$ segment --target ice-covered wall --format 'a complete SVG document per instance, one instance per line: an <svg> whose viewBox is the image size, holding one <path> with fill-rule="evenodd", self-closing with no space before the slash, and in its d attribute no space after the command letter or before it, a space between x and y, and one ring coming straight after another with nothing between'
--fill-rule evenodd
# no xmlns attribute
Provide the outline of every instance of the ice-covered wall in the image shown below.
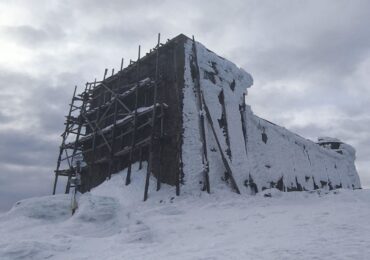
<svg viewBox="0 0 370 260"><path fill-rule="evenodd" d="M245 112L247 139L246 145L247 151L247 162L249 165L249 173L252 178L245 183L252 190L254 185L260 191L265 188L276 187L280 189L288 191L293 190L311 190L319 188L327 189L342 188L360 188L360 183L358 175L354 165L354 148L351 155L347 153L349 145L342 144L347 147L347 150L333 150L325 148L311 141L292 133L284 128L280 127L269 122L254 115L249 106L246 106ZM342 154L337 152L342 151Z"/></svg>
<svg viewBox="0 0 370 260"><path fill-rule="evenodd" d="M229 182L225 177L225 164L222 160L216 141L217 138L241 193L252 193L273 187L288 191L293 190L310 190L320 188L360 188L360 182L354 164L354 151L343 143L342 148L347 147L342 154L314 143L254 115L249 106L244 104L244 96L253 83L252 77L246 72L230 62L210 51L201 44L197 42L196 47L200 79L200 86L204 96L204 100L213 123L213 130L210 120L205 120L206 126L206 139L209 164L209 174L211 190L228 188L225 182ZM202 145L200 139L199 121L198 115L205 112L197 104L192 63L194 59L191 39L185 43L185 58L183 114L183 135L182 156L184 177L183 182L183 191L187 192L200 189L204 180L202 176L203 167L202 162Z"/></svg>

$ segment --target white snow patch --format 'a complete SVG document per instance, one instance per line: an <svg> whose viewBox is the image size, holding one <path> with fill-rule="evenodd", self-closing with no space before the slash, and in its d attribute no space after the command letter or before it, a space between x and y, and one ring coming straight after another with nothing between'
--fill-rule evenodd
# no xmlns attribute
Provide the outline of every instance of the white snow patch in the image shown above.
<svg viewBox="0 0 370 260"><path fill-rule="evenodd" d="M238 195L227 190L221 191L211 195L185 195L173 198L167 194L174 194L173 188L165 185L159 193L155 191L155 183L152 179L148 202L142 202L145 170L133 172L132 184L126 187L123 181L124 171L102 185L81 196L78 211L72 216L68 210L70 203L68 195L49 196L25 200L14 206L12 210L0 216L0 259L158 259L355 259L366 259L369 254L370 233L370 190L346 190L284 193L274 189L263 191L256 196Z"/></svg>

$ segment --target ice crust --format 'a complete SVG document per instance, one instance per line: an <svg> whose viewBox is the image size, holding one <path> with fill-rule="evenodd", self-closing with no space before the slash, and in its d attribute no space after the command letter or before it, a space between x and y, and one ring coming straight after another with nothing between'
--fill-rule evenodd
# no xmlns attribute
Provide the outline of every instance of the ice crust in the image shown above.
<svg viewBox="0 0 370 260"><path fill-rule="evenodd" d="M225 154L230 154L227 159L240 190L251 194L270 188L278 188L285 191L298 190L328 189L343 188L355 189L361 187L359 178L354 164L355 150L351 147L341 142L340 152L328 149L295 134L282 127L276 125L256 116L248 105L240 112L243 102L243 93L247 95L247 89L253 85L253 79L249 74L229 61L213 53L200 43L196 43L197 56L200 73L200 83L206 104L209 109L216 132L217 137ZM203 181L202 176L201 148L194 82L191 73L191 61L194 57L192 50L192 41L188 40L185 46L184 105L183 116L184 128L183 145L182 150L183 154L185 190L192 190L192 186L200 187L199 183ZM218 152L209 122L206 126L206 137L210 168L210 178L211 188L222 188L221 180L225 170ZM223 118L227 122L221 127L218 122ZM340 140L333 138L319 139L337 142ZM224 108L219 100L222 91ZM245 137L243 133L243 127L245 131Z"/></svg>

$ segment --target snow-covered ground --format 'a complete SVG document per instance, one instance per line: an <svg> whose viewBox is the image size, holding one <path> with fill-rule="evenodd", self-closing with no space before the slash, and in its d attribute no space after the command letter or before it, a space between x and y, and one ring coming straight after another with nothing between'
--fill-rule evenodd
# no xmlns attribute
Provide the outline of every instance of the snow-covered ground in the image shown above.
<svg viewBox="0 0 370 260"><path fill-rule="evenodd" d="M339 190L327 192L295 192L285 193L275 190L267 190L254 196L236 194L227 190L214 190L212 194L196 191L176 197L174 188L164 185L159 192L154 191L155 183L153 178L148 201L142 203L144 182L144 170L135 172L131 186L124 186L123 180L124 172L113 176L111 180L104 183L90 192L79 197L79 210L71 217L69 195L59 195L28 199L17 203L9 212L0 215L0 259L240 259L370 259L370 190Z"/></svg>

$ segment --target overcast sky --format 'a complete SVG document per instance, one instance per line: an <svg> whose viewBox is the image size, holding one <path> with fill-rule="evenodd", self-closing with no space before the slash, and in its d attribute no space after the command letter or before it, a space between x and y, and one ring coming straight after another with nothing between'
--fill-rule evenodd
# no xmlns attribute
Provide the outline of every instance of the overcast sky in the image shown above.
<svg viewBox="0 0 370 260"><path fill-rule="evenodd" d="M105 68L119 68L121 56L126 60L135 59L138 43L146 51L155 46L157 32L161 33L164 40L183 33L189 36L195 35L196 39L218 54L232 61L252 74L255 83L246 99L256 114L285 127L307 138L314 140L319 136L329 136L336 137L354 146L357 151L357 166L363 186L370 186L370 1L280 1L248 1L244 0L208 1L148 1L52 0L36 1L0 0L0 211L6 210L17 200L32 196L50 194L55 166L67 107L75 84L81 88L86 81L91 81L96 77L101 80Z"/></svg>

